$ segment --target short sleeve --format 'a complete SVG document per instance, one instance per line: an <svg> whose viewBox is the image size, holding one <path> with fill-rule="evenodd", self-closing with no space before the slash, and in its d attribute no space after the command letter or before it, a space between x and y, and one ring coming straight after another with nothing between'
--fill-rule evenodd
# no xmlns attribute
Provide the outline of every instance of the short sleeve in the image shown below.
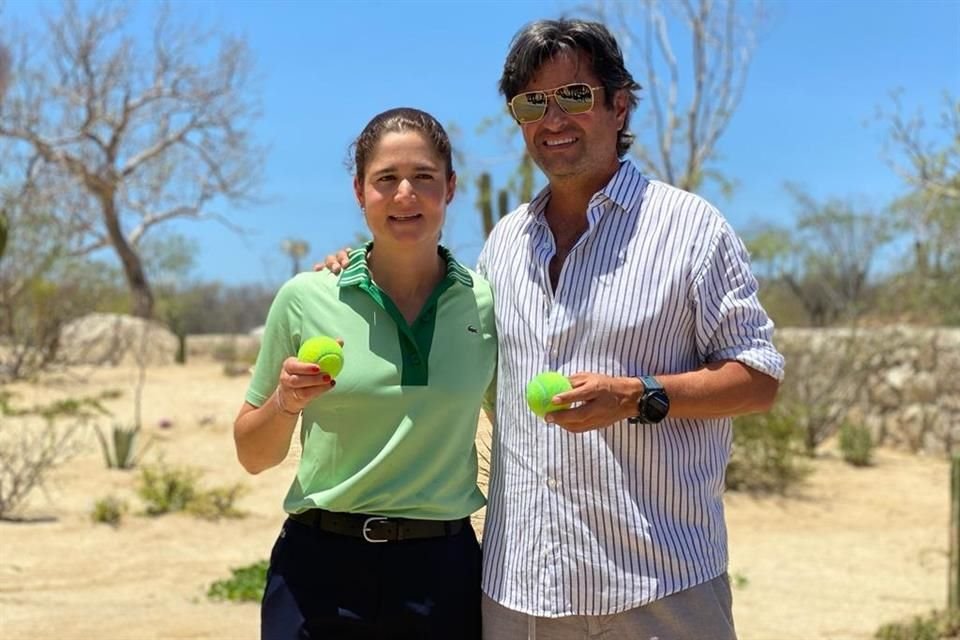
<svg viewBox="0 0 960 640"><path fill-rule="evenodd" d="M255 406L260 407L276 388L283 362L287 358L296 354L300 339L300 319L302 311L295 279L283 285L271 304L252 378L245 396L246 401Z"/></svg>

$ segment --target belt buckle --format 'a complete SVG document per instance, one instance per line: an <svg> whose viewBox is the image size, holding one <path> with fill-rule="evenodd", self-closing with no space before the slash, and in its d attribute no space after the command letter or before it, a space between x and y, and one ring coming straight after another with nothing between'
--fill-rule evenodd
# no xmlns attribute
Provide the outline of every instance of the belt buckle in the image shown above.
<svg viewBox="0 0 960 640"><path fill-rule="evenodd" d="M388 517L382 517L372 516L365 519L362 531L362 535L365 540L370 543L383 543L388 541L388 539L374 539L369 536L370 528L370 523L376 521L387 521Z"/></svg>

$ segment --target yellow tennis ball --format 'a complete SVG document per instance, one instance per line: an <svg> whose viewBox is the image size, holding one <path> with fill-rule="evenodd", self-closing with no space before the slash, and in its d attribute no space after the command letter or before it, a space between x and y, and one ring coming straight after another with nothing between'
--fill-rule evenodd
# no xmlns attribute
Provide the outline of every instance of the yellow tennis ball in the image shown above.
<svg viewBox="0 0 960 640"><path fill-rule="evenodd" d="M324 336L316 336L305 341L300 347L298 354L298 360L316 364L332 378L336 378L342 369L344 361L342 348L338 342L332 338Z"/></svg>
<svg viewBox="0 0 960 640"><path fill-rule="evenodd" d="M552 398L556 395L572 389L572 385L567 377L557 372L549 371L538 374L526 385L526 401L531 410L538 416L542 418L550 412L569 408L570 404L557 405L552 403Z"/></svg>

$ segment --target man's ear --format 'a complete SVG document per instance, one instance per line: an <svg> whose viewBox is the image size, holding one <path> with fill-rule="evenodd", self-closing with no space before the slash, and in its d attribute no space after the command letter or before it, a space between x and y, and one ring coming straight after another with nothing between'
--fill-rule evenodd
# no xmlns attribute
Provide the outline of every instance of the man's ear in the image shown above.
<svg viewBox="0 0 960 640"><path fill-rule="evenodd" d="M457 183L457 176L455 172L452 172L447 184L446 204L449 205L455 196Z"/></svg>
<svg viewBox="0 0 960 640"><path fill-rule="evenodd" d="M618 90L614 97L613 107L616 118L619 124L618 130L622 131L625 126L629 102L626 90Z"/></svg>

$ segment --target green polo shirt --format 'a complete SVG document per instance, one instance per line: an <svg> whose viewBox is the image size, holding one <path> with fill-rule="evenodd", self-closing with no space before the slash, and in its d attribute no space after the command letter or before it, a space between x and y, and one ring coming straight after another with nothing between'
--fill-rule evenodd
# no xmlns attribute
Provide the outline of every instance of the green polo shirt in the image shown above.
<svg viewBox="0 0 960 640"><path fill-rule="evenodd" d="M437 249L448 265L445 278L435 288L414 323L409 325L386 294L373 282L365 259L369 245L350 254L350 265L339 277L327 271L298 274L281 288L270 309L254 374L245 399L254 406L261 406L275 390L283 360L297 352L302 341L321 334L344 340L344 365L334 388L309 404L303 414L300 434L303 451L296 477L284 501L284 510L293 513L316 507L334 511L426 519L453 519L468 516L486 502L477 485L476 429L482 400L494 381L497 351L492 294L488 281L460 264L443 246Z"/></svg>

